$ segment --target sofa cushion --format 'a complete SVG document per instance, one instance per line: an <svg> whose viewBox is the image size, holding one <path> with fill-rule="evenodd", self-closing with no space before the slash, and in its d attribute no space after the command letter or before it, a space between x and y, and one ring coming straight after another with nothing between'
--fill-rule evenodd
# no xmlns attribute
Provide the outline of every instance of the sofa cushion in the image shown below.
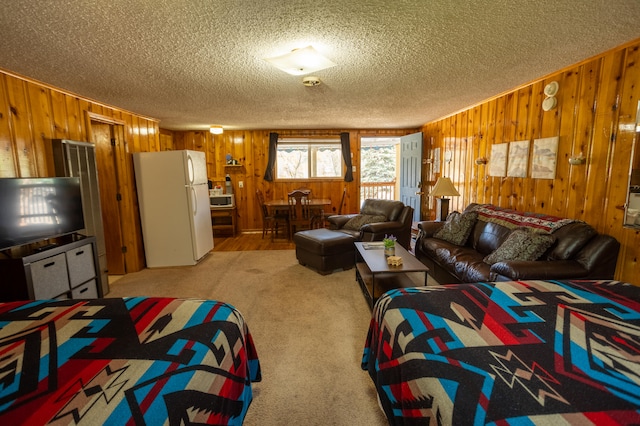
<svg viewBox="0 0 640 426"><path fill-rule="evenodd" d="M452 274L456 276L463 282L470 282L485 281L489 280L490 274L490 265L483 262L483 256L469 247L456 245L440 240L430 239L433 243L428 245L432 254L432 258L440 265ZM444 281L439 284L445 284Z"/></svg>
<svg viewBox="0 0 640 426"><path fill-rule="evenodd" d="M516 260L532 261L537 259L554 243L555 238L552 234L532 231L526 228L517 228L512 231L504 242L493 252L484 258L484 262L491 264L503 261Z"/></svg>
<svg viewBox="0 0 640 426"><path fill-rule="evenodd" d="M556 243L550 249L546 257L549 260L564 260L571 259L598 233L593 227L583 222L574 222L560 228L553 233L556 239Z"/></svg>
<svg viewBox="0 0 640 426"><path fill-rule="evenodd" d="M376 199L366 199L362 205L360 213L368 215L385 215L388 221L397 221L399 218L405 207L404 203L396 200Z"/></svg>
<svg viewBox="0 0 640 426"><path fill-rule="evenodd" d="M470 283L475 282L488 281L492 281L491 272L491 265L485 263L481 257L473 257L475 258L462 259L455 263L454 268L456 276L460 277L460 281Z"/></svg>
<svg viewBox="0 0 640 426"><path fill-rule="evenodd" d="M385 222L387 219L387 217L383 215L378 215L358 214L350 219L343 227L344 228L352 230L358 230L364 225L370 223Z"/></svg>
<svg viewBox="0 0 640 426"><path fill-rule="evenodd" d="M474 228L472 238L472 247L485 256L496 250L508 237L512 230L496 223L486 222L479 219Z"/></svg>
<svg viewBox="0 0 640 426"><path fill-rule="evenodd" d="M434 238L441 239L457 245L464 245L468 238L477 219L477 212L466 212L462 214L458 212L451 212L442 228L434 234Z"/></svg>

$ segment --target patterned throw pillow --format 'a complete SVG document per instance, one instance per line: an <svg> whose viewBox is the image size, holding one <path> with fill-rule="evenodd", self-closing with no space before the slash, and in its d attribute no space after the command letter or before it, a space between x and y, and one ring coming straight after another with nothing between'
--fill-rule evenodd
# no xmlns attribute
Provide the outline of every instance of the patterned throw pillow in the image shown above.
<svg viewBox="0 0 640 426"><path fill-rule="evenodd" d="M369 215L359 214L350 219L343 227L343 228L356 231L360 229L364 225L370 223L384 222L388 219L383 215Z"/></svg>
<svg viewBox="0 0 640 426"><path fill-rule="evenodd" d="M520 260L531 261L536 260L555 242L555 237L549 233L532 231L526 228L515 228L509 235L500 247L483 259L485 263L492 264L503 261L514 260Z"/></svg>
<svg viewBox="0 0 640 426"><path fill-rule="evenodd" d="M473 211L469 211L462 214L458 212L452 212L447 218L445 223L442 228L435 233L432 237L444 240L456 245L464 245L466 242L477 219L477 213Z"/></svg>

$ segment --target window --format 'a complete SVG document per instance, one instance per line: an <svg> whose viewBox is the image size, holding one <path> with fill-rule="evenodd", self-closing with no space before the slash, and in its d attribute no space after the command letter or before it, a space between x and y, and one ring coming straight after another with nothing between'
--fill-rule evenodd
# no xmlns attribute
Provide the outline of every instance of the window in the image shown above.
<svg viewBox="0 0 640 426"><path fill-rule="evenodd" d="M340 178L343 173L343 163L340 139L317 139L295 138L283 138L278 140L276 155L276 179L301 179L324 178Z"/></svg>

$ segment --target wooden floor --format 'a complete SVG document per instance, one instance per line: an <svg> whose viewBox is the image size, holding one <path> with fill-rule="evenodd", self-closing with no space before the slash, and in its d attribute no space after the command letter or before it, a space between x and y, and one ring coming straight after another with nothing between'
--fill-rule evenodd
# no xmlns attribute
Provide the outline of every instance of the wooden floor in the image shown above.
<svg viewBox="0 0 640 426"><path fill-rule="evenodd" d="M282 250L295 249L294 243L286 238L275 238L272 243L270 236L265 236L263 239L261 231L256 233L247 233L237 234L235 237L227 236L214 237L214 247L213 251L238 251L261 250Z"/></svg>

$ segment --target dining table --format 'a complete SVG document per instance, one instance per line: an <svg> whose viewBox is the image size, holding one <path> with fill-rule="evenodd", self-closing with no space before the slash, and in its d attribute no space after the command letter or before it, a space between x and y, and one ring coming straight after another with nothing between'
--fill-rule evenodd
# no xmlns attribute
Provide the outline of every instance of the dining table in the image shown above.
<svg viewBox="0 0 640 426"><path fill-rule="evenodd" d="M331 205L331 199L309 198L309 206L311 213L311 217L317 217L324 218L324 208ZM289 209L289 203L288 199L277 199L273 200L266 200L264 204L268 208L272 215L279 214L286 214ZM319 224L322 226L324 224Z"/></svg>

